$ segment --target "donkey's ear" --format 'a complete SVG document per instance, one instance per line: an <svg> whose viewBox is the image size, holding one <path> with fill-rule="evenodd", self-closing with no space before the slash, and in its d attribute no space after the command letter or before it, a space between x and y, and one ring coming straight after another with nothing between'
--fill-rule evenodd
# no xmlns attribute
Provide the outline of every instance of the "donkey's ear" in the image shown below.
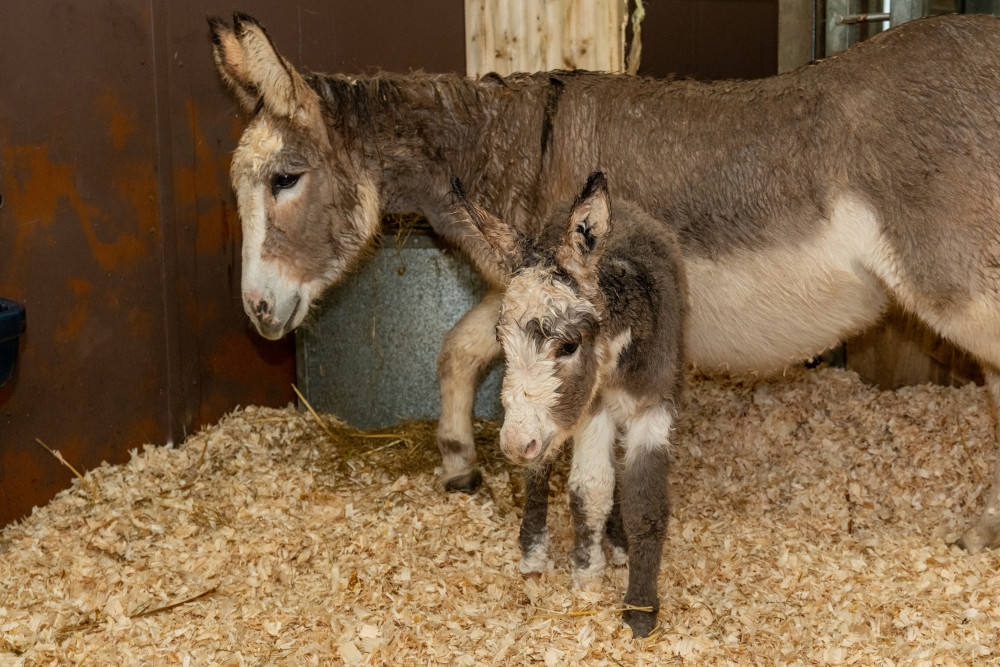
<svg viewBox="0 0 1000 667"><path fill-rule="evenodd" d="M232 29L220 17L208 17L213 47L213 57L220 76L223 81L233 92L244 111L248 113L253 111L259 99L260 94L250 80L246 67L243 51Z"/></svg>
<svg viewBox="0 0 1000 667"><path fill-rule="evenodd" d="M611 228L611 210L606 175L599 171L591 174L582 192L576 199L570 212L568 226L561 245L556 254L556 259L563 268L580 282L587 282L596 278L595 270L605 245L606 238Z"/></svg>
<svg viewBox="0 0 1000 667"><path fill-rule="evenodd" d="M507 280L524 262L525 239L520 232L508 224L472 202L468 197L461 182L456 176L451 179L452 187L452 194L458 206L459 214L464 216L487 243L506 274L503 278Z"/></svg>
<svg viewBox="0 0 1000 667"><path fill-rule="evenodd" d="M234 91L244 110L253 111L261 100L268 112L291 119L300 114L308 114L318 107L316 96L298 72L278 53L266 31L256 19L246 14L238 12L233 15L233 29L229 28L224 22L216 18L209 19L212 35L214 57L221 77Z"/></svg>

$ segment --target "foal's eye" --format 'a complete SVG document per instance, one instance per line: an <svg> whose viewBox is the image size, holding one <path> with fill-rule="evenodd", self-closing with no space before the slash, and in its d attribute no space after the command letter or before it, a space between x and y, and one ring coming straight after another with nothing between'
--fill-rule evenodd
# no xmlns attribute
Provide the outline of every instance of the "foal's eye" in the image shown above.
<svg viewBox="0 0 1000 667"><path fill-rule="evenodd" d="M563 342L557 351L557 357L564 357L572 355L579 347L579 342Z"/></svg>
<svg viewBox="0 0 1000 667"><path fill-rule="evenodd" d="M273 195L277 195L278 191L291 188L297 183L301 175L300 174L282 173L276 173L271 176L271 189Z"/></svg>

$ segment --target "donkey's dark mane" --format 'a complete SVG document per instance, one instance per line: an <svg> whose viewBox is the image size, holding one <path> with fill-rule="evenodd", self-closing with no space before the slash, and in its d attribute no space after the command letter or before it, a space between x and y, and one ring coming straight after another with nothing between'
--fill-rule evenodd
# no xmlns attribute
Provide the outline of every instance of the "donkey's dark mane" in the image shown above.
<svg viewBox="0 0 1000 667"><path fill-rule="evenodd" d="M331 118L342 123L353 121L362 127L372 126L375 122L396 111L403 100L398 78L382 74L366 78L352 78L342 75L312 74L306 79L310 86L317 92ZM350 110L350 114L342 113L346 110Z"/></svg>

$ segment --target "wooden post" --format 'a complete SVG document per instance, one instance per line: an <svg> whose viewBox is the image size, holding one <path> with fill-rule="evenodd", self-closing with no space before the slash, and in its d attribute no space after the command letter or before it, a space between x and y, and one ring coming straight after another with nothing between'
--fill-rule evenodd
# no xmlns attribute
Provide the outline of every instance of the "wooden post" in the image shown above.
<svg viewBox="0 0 1000 667"><path fill-rule="evenodd" d="M898 306L893 305L888 311L881 325L846 341L844 347L844 366L858 373L863 381L887 390L930 382L935 384L959 386L972 382L979 384L983 381L982 370L974 358L945 340Z"/></svg>
<svg viewBox="0 0 1000 667"><path fill-rule="evenodd" d="M896 26L911 20L928 15L929 5L929 0L892 0L890 4L890 9L891 17L890 22L891 26Z"/></svg>
<svg viewBox="0 0 1000 667"><path fill-rule="evenodd" d="M465 0L467 75L480 76L489 72L505 75L520 71L529 72L556 69L582 69L617 72L624 71L625 28L628 17L627 0Z"/></svg>
<svg viewBox="0 0 1000 667"><path fill-rule="evenodd" d="M778 57L778 72L784 72L789 71L807 63L814 59L814 13L815 6L813 2L804 2L800 0L779 0Z"/></svg>

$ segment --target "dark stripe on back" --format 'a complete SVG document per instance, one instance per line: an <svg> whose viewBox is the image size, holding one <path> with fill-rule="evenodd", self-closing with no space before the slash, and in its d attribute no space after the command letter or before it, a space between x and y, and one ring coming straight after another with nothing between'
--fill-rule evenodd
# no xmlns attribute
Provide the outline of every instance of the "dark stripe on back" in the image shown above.
<svg viewBox="0 0 1000 667"><path fill-rule="evenodd" d="M565 85L563 81L552 75L549 79L549 86L547 92L544 110L541 137L541 162L544 164L551 147L554 120Z"/></svg>

